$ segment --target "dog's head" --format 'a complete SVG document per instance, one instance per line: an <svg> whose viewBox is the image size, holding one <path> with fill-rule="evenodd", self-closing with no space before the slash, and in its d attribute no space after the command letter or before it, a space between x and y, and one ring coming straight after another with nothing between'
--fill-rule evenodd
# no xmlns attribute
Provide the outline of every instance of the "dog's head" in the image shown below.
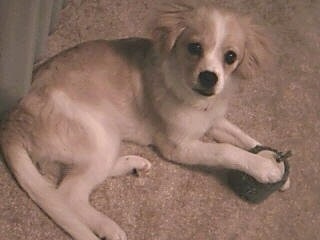
<svg viewBox="0 0 320 240"><path fill-rule="evenodd" d="M230 82L237 77L249 78L256 75L264 69L270 63L272 52L272 47L270 42L266 37L263 30L257 26L248 18L238 15L227 10L216 8L209 3L204 4L197 6L175 3L162 10L157 18L157 23L153 31L153 37L158 54L162 57L166 84L180 97L185 98L191 95L203 97L216 96L223 92Z"/></svg>

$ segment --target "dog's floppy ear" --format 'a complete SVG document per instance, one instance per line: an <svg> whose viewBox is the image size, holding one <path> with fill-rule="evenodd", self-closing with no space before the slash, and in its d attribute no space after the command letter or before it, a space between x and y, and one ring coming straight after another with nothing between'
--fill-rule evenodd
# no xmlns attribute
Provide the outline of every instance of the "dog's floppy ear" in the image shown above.
<svg viewBox="0 0 320 240"><path fill-rule="evenodd" d="M152 31L152 37L154 41L156 49L162 54L168 54L174 46L177 39L186 27L186 22L187 16L194 8L190 5L178 3L168 3L163 7L158 10Z"/></svg>
<svg viewBox="0 0 320 240"><path fill-rule="evenodd" d="M274 44L266 32L264 28L253 23L250 18L245 18L243 22L247 37L245 47L244 56L237 70L241 77L246 78L251 78L256 77L260 73L270 69L270 68L274 63L274 59L275 51Z"/></svg>

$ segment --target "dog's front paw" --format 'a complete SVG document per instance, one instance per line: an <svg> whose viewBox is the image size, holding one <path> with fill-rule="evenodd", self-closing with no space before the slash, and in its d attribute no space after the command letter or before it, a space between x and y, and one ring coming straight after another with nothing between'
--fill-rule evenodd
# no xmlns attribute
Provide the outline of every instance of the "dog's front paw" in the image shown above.
<svg viewBox="0 0 320 240"><path fill-rule="evenodd" d="M274 158L274 153L270 151L263 151L258 154L254 164L253 164L254 169L251 169L255 172L252 175L256 180L262 183L274 183L279 181L282 179L284 172L283 163L277 163L275 159Z"/></svg>
<svg viewBox="0 0 320 240"><path fill-rule="evenodd" d="M281 180L283 175L281 171L278 167L273 164L266 164L265 163L261 164L263 167L263 169L260 169L258 172L257 170L257 174L255 177L259 182L264 183L275 183ZM269 162L271 162L270 160Z"/></svg>
<svg viewBox="0 0 320 240"><path fill-rule="evenodd" d="M287 180L282 187L281 186L280 191L285 192L283 191L287 191L290 187L291 182L290 184L290 180L289 176Z"/></svg>

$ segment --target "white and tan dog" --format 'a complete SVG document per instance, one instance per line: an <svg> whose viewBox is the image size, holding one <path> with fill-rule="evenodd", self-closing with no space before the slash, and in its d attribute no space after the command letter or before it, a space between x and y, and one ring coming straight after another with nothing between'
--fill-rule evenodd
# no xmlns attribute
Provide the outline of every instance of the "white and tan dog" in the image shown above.
<svg viewBox="0 0 320 240"><path fill-rule="evenodd" d="M214 7L210 4L201 4L197 3L197 7L187 4L170 4L161 11L154 26L152 40L136 38L107 41L103 40L87 42L58 54L40 67L34 74L32 86L29 92L11 112L2 127L1 142L2 151L9 166L21 186L38 205L59 225L76 240L96 240L100 237L112 240L127 240L126 234L117 224L91 206L88 199L91 191L107 177L126 174L135 170L148 170L151 166L149 161L139 156L119 156L119 147L123 139L145 145L153 144L166 159L185 164L216 166L241 170L251 175L261 182L275 182L281 179L283 172L279 166L271 160L246 151L260 144L224 118L227 100L232 88L233 82L240 78L250 78L269 64L272 47L261 29L248 18L233 13L227 10ZM40 174L34 163L42 160L62 163L69 167L59 185L53 184ZM212 142L202 141L204 135L211 137Z"/></svg>

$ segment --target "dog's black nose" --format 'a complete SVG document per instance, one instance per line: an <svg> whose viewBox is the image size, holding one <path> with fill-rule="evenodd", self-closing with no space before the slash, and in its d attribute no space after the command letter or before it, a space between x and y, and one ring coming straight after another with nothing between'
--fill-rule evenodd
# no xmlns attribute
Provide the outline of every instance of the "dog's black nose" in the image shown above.
<svg viewBox="0 0 320 240"><path fill-rule="evenodd" d="M204 71L199 74L199 82L202 87L206 89L210 89L214 87L218 80L218 77L216 73L209 71Z"/></svg>

